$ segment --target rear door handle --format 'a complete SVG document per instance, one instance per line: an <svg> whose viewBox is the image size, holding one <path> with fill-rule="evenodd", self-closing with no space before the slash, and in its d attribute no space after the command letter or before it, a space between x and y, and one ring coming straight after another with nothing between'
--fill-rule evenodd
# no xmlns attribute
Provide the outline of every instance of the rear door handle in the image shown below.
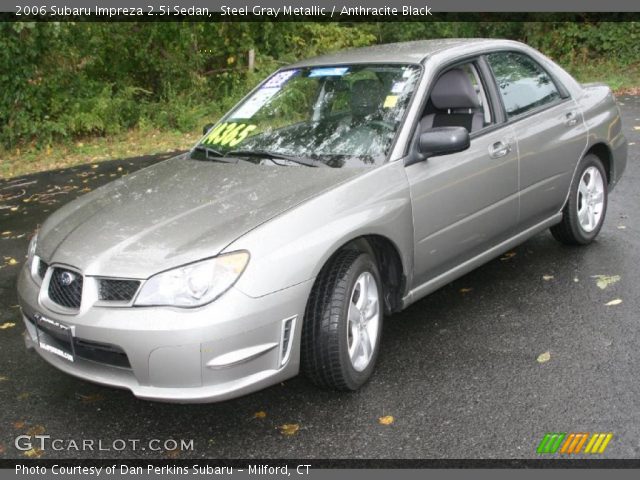
<svg viewBox="0 0 640 480"><path fill-rule="evenodd" d="M578 120L577 113L574 111L570 111L572 112L568 112L565 116L565 124L569 126L573 126L577 124Z"/></svg>
<svg viewBox="0 0 640 480"><path fill-rule="evenodd" d="M501 140L493 144L489 148L489 154L491 158L500 158L506 156L511 150L511 143L505 140Z"/></svg>

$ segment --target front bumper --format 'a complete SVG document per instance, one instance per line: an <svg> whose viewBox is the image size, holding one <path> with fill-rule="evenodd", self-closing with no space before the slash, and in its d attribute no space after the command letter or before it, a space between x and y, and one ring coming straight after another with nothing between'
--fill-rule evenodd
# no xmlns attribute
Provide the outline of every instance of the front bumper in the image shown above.
<svg viewBox="0 0 640 480"><path fill-rule="evenodd" d="M183 309L168 307L94 307L77 315L64 315L49 310L38 302L39 287L27 271L23 268L18 277L18 295L26 327L25 340L28 348L33 348L48 362L66 373L97 383L130 390L136 397L153 400L187 403L220 401L240 396L280 382L296 375L299 369L301 327L307 298L312 285L310 281L258 298L252 298L233 288L211 304L195 309ZM71 327L75 338L83 341L116 346L126 354L130 369L76 356L73 362L39 348L33 318L38 314ZM290 333L285 334L285 323L290 326Z"/></svg>

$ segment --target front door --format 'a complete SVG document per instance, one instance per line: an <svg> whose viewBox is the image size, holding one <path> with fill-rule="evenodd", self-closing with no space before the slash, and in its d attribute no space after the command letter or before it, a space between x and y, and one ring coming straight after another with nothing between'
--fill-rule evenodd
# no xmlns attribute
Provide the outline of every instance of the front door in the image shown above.
<svg viewBox="0 0 640 480"><path fill-rule="evenodd" d="M435 115L458 114L462 117L466 111L475 115L481 114L482 119L474 118L469 149L459 153L433 157L405 168L410 187L413 210L415 251L414 266L414 288L440 275L483 252L514 234L518 216L518 157L514 131L510 126L496 126L484 87L474 62L457 68L466 72L478 97L475 102L476 106L467 109L457 108L447 108L447 94L453 107L461 106L459 92L447 92L445 88L443 98L433 98L434 94L443 90L434 86L423 119ZM449 85L463 84L460 77L456 78L449 76L447 80ZM446 116L434 122L451 124L456 120ZM467 118L463 123L470 125Z"/></svg>

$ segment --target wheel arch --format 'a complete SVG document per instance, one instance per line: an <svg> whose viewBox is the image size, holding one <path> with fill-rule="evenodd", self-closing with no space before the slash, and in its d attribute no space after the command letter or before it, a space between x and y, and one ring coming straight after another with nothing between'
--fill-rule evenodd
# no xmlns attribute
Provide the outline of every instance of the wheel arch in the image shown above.
<svg viewBox="0 0 640 480"><path fill-rule="evenodd" d="M385 315L400 311L402 307L402 300L407 282L407 275L398 246L386 236L378 234L364 234L344 242L332 252L330 256L323 262L318 271L323 269L332 262L338 253L346 249L351 249L370 254L375 260L378 266L382 281Z"/></svg>
<svg viewBox="0 0 640 480"><path fill-rule="evenodd" d="M584 156L592 154L599 158L603 164L607 178L607 184L611 184L612 178L612 153L609 147L606 143L602 142L598 142L589 147Z"/></svg>

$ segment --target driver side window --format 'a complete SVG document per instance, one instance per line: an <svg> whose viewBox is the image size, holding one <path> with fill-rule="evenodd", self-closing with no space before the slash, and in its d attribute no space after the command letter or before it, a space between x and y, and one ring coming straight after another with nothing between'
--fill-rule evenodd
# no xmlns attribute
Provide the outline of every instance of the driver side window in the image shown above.
<svg viewBox="0 0 640 480"><path fill-rule="evenodd" d="M421 128L423 132L431 128L451 126L458 126L466 128L470 133L478 131L492 124L493 120L488 101L488 97L482 83L477 67L472 61L449 69L442 73L436 81L432 89L421 120Z"/></svg>

